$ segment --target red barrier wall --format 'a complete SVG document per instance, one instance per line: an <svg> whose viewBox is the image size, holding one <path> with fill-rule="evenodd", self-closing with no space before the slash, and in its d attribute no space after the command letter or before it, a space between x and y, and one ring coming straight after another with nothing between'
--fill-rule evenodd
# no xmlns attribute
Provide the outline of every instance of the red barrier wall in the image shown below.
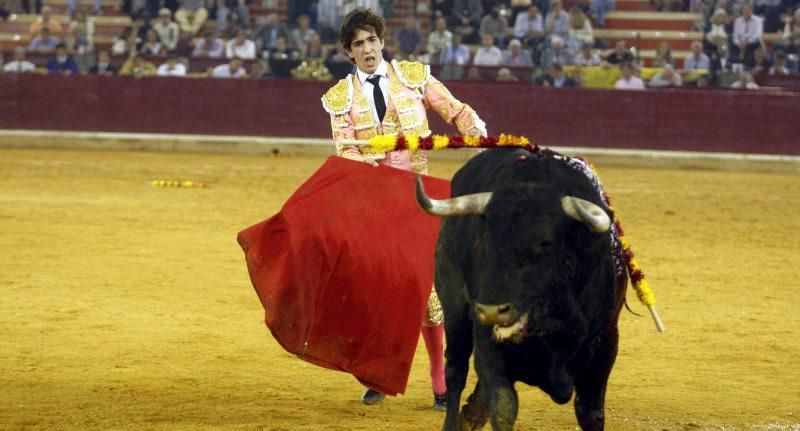
<svg viewBox="0 0 800 431"><path fill-rule="evenodd" d="M463 101L471 104L486 122L492 135L500 132L527 135L542 146L576 146L800 155L800 93L754 91L669 89L634 91L541 88L515 83L489 82L450 82L447 87ZM125 132L212 134L325 138L330 136L329 121L320 104L320 97L330 84L287 80L246 80L163 78L137 79L126 77L58 76L0 74L0 128ZM454 133L454 129L435 119L431 126L436 133Z"/></svg>

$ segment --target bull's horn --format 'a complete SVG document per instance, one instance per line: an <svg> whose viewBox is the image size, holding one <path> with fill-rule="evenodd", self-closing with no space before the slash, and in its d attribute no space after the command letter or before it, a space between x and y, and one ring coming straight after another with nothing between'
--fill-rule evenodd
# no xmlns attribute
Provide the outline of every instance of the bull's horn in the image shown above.
<svg viewBox="0 0 800 431"><path fill-rule="evenodd" d="M605 232L610 228L611 221L607 213L599 206L590 202L576 197L569 196L565 196L561 199L563 211L571 218L587 225L591 231L598 233Z"/></svg>
<svg viewBox="0 0 800 431"><path fill-rule="evenodd" d="M429 214L442 217L469 215L482 215L487 204L491 198L492 193L488 192L466 195L448 199L440 200L431 199L425 193L421 177L418 175L416 179L416 198L420 207Z"/></svg>

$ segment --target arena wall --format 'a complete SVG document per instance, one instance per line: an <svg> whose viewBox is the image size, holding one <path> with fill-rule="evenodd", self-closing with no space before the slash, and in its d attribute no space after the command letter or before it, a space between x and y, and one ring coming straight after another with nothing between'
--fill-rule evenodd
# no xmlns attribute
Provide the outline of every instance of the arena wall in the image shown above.
<svg viewBox="0 0 800 431"><path fill-rule="evenodd" d="M793 155L800 155L800 92L668 89L640 91L625 91L578 89L553 89L498 82L448 82L448 88L462 100L472 105L487 123L491 134L506 133L525 135L541 145L548 146ZM330 136L329 124L320 104L320 97L331 83L285 80L236 80L169 78L136 79L127 77L51 76L24 74L1 74L0 79L0 129L178 134L305 138L326 138ZM437 117L431 124L436 133L452 133Z"/></svg>

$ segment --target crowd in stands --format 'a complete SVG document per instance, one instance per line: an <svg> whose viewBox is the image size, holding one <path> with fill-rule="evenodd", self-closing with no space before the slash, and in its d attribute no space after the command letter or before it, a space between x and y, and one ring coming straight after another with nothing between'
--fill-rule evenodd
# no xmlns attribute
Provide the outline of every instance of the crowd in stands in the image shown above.
<svg viewBox="0 0 800 431"><path fill-rule="evenodd" d="M692 10L700 13L703 38L692 43L691 53L679 68L666 41L657 47L650 66L662 69L645 83L640 76L643 65L636 49L620 39L611 47L594 35L594 28L604 26L605 17L614 7L614 0L574 0L567 9L560 0L431 0L431 31L424 35L417 14L412 14L386 38L386 58L418 60L435 66L442 79L493 79L504 81L526 80L542 86L565 87L582 85L581 67L618 68L621 76L615 88L682 87L690 72L696 85L722 84L753 88L753 74L797 74L800 49L800 0L758 0L754 5L744 0L720 0L662 1L659 6L667 10ZM291 13L283 19L276 13L252 17L246 0L125 0L122 5L133 21L115 39L109 50L94 49L95 19L77 6L77 0L70 0L71 21L67 27L52 18L50 7L42 6L40 18L30 26L31 41L25 49L18 47L2 69L7 72L30 72L33 65L25 59L26 53L51 54L46 67L49 72L176 76L187 75L192 59L216 59L219 63L198 73L213 77L252 77L289 76L290 69L307 60L316 60L341 73L353 69L345 51L338 45L337 30L342 18L355 7L370 7L379 11L392 11L393 0L326 0L291 2ZM768 48L762 37L766 30L781 31L784 38ZM720 73L736 77L736 82L720 82ZM117 71L111 58L126 58ZM95 13L103 12L98 0L93 3ZM88 57L90 61L76 62L72 56Z"/></svg>

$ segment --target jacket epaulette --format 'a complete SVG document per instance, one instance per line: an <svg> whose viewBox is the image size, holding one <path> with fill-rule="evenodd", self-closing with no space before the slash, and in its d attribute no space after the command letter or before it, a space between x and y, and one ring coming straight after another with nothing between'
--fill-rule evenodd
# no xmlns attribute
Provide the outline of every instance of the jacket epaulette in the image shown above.
<svg viewBox="0 0 800 431"><path fill-rule="evenodd" d="M402 61L392 60L391 64L400 81L406 86L410 88L420 88L426 85L430 75L430 66L416 61Z"/></svg>
<svg viewBox="0 0 800 431"><path fill-rule="evenodd" d="M328 90L321 98L323 107L329 114L336 115L341 115L347 113L350 109L352 104L354 88L352 83L352 79L351 75L348 75Z"/></svg>

